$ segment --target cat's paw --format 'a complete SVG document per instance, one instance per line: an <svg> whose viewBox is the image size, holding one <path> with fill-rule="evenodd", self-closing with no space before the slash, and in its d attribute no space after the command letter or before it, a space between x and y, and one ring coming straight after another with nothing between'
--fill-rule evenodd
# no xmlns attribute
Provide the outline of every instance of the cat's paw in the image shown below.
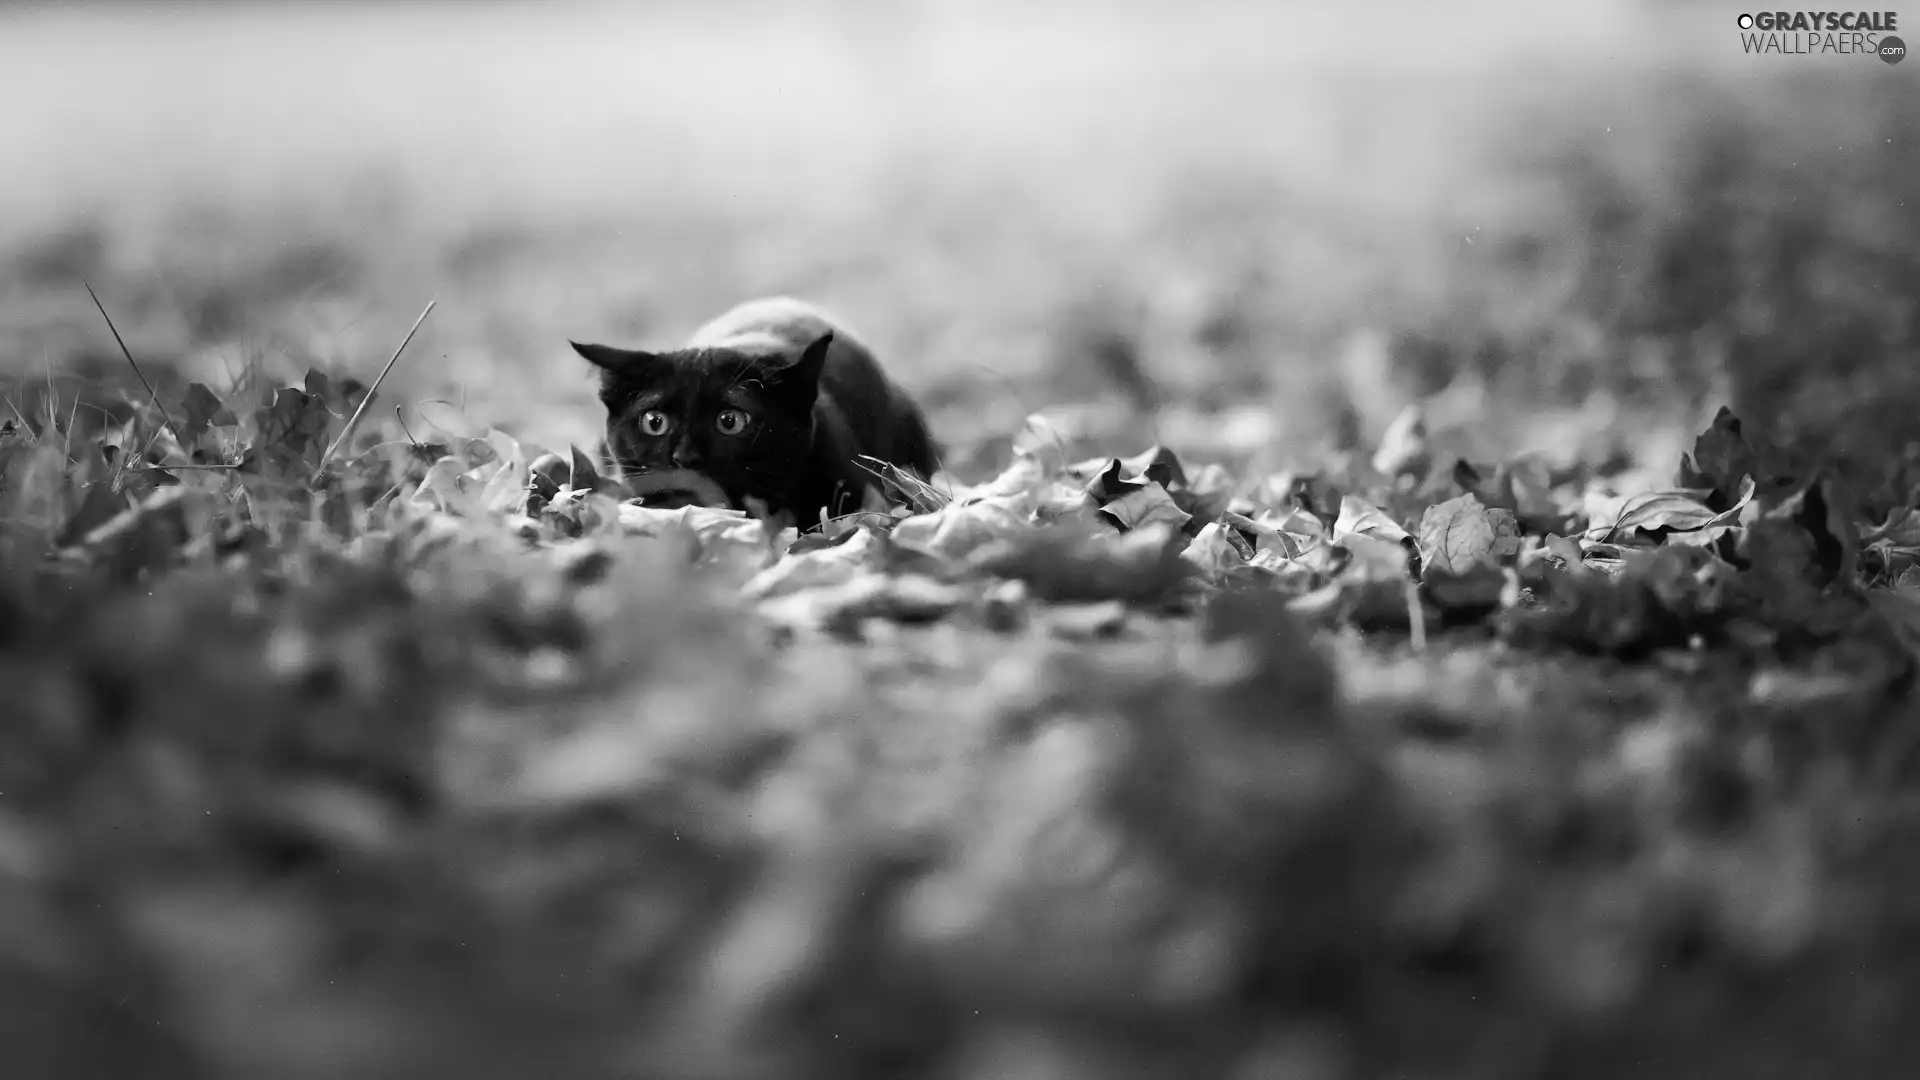
<svg viewBox="0 0 1920 1080"><path fill-rule="evenodd" d="M716 481L694 470L686 469L660 469L636 473L626 478L624 488L629 500L653 509L675 509L692 505L730 510L733 506L725 491Z"/></svg>

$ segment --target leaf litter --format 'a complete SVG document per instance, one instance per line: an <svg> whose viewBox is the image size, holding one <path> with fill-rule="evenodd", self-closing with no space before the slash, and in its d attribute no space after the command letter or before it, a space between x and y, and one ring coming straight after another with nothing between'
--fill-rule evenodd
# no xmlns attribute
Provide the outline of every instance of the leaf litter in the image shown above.
<svg viewBox="0 0 1920 1080"><path fill-rule="evenodd" d="M496 431L423 443L373 424L329 458L370 389L318 373L238 402L198 384L136 402L109 458L22 423L0 445L7 591L0 593L0 676L16 691L0 761L0 906L35 935L0 938L0 980L58 1003L118 998L154 1029L184 1076L928 1076L1003 1069L1095 1076L1283 1075L1304 1062L1348 1061L1350 1076L1415 1069L1579 1076L1582 1047L1627 1036L1671 1049L1707 1037L1659 1019L1706 984L1739 1016L1753 980L1803 984L1806 1031L1852 1022L1874 1040L1912 1040L1841 994L1912 983L1912 964L1882 950L1912 928L1882 849L1910 838L1920 727L1910 695L1920 632L1920 507L1866 523L1836 474L1762 475L1766 449L1724 409L1665 487L1532 460L1435 462L1411 414L1372 460L1283 477L1240 477L1162 447L1075 462L1045 417L1030 418L1003 470L974 484L895 477L874 507L815 528L711 506L656 508L604 477L577 447L553 454ZM71 915L54 898L78 892L102 903ZM26 1074L56 1050L24 1040Z"/></svg>

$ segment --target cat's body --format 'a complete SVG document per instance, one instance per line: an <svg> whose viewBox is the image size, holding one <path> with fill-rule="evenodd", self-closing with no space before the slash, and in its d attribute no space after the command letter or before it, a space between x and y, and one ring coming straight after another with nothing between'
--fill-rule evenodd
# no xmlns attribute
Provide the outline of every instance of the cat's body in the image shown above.
<svg viewBox="0 0 1920 1080"><path fill-rule="evenodd" d="M861 508L878 479L857 461L863 454L930 478L936 467L937 450L920 409L886 374L870 350L845 325L813 305L786 296L744 302L704 325L680 348L654 353L575 343L574 348L601 371L601 401L608 411L603 455L620 478L637 481L696 473L713 483L736 509L759 503L770 513L790 512L803 528Z"/></svg>

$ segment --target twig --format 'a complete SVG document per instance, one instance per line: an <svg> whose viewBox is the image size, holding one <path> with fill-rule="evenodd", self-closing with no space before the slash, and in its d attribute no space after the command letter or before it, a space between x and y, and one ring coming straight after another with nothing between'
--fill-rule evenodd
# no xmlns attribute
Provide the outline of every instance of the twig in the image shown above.
<svg viewBox="0 0 1920 1080"><path fill-rule="evenodd" d="M123 339L91 285L83 280L83 284L109 328L123 355L149 395L149 401L161 415L165 425L173 434L183 453L187 450L187 442L181 435L170 416L158 399L157 393L137 364Z"/></svg>
<svg viewBox="0 0 1920 1080"><path fill-rule="evenodd" d="M317 480L336 453L348 442L377 393L379 387L390 372L409 342L434 308L438 300L430 300L392 356L374 381L360 404L348 420L338 438L324 453L315 471L314 478Z"/></svg>
<svg viewBox="0 0 1920 1080"><path fill-rule="evenodd" d="M157 471L204 470L233 470L241 467L235 464L177 464L175 465L152 465L133 470L138 472Z"/></svg>

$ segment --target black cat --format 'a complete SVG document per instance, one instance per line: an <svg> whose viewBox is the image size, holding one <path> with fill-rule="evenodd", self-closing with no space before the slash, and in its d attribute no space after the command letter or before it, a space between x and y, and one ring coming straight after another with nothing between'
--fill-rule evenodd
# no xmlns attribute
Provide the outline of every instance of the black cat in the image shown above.
<svg viewBox="0 0 1920 1080"><path fill-rule="evenodd" d="M600 397L608 412L602 456L614 475L651 505L717 504L793 515L802 529L860 508L881 483L857 458L862 454L930 478L939 452L919 407L889 379L870 350L840 322L805 301L778 297L744 302L706 324L681 348L653 353L575 342L572 347L600 370Z"/></svg>

